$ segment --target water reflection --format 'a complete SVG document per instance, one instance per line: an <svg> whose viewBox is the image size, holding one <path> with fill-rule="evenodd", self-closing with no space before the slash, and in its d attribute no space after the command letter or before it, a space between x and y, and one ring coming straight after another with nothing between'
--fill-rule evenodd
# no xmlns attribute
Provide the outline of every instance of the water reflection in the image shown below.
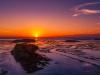
<svg viewBox="0 0 100 75"><path fill-rule="evenodd" d="M38 48L36 45L23 43L24 44L16 44L16 45L12 52L11 52L17 62L19 62L24 70L28 73L32 73L39 70L43 69L43 67L47 64L48 64L49 59L37 53L36 52L36 51Z"/></svg>

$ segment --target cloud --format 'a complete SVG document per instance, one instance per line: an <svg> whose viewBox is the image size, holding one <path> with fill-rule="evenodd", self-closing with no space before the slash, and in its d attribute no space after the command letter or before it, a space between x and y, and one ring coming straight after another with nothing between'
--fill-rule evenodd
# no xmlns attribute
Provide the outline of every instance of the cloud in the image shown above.
<svg viewBox="0 0 100 75"><path fill-rule="evenodd" d="M82 14L87 15L100 14L100 10L97 10L93 9L95 10L89 9L85 9L85 6L90 6L100 4L100 2L95 2L91 3L87 3L79 5L72 9L73 10L75 14L71 15L74 16L78 16Z"/></svg>

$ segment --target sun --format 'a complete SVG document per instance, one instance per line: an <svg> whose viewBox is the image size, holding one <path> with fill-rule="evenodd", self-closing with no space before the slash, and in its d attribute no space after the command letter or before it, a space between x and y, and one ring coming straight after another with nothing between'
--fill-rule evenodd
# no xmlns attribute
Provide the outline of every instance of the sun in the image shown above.
<svg viewBox="0 0 100 75"><path fill-rule="evenodd" d="M32 33L32 36L36 38L40 37L40 33L38 32L34 32L36 33Z"/></svg>
<svg viewBox="0 0 100 75"><path fill-rule="evenodd" d="M41 37L42 33L43 32L39 29L37 30L32 31L32 36L36 38Z"/></svg>
<svg viewBox="0 0 100 75"><path fill-rule="evenodd" d="M36 33L35 32L34 37L38 38L36 37L39 37L39 35L40 34Z"/></svg>

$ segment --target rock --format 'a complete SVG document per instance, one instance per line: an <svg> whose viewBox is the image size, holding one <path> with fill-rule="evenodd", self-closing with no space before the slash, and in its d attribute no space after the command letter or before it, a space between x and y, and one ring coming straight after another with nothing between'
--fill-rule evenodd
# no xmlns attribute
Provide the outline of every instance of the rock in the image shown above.
<svg viewBox="0 0 100 75"><path fill-rule="evenodd" d="M93 40L100 40L100 38L96 38Z"/></svg>
<svg viewBox="0 0 100 75"><path fill-rule="evenodd" d="M44 68L42 67L45 66L47 64L48 64L49 59L41 55L40 55L37 53L36 52L39 48L39 47L33 44L22 43L20 44L16 44L15 48L11 51L12 54L17 62L19 62L23 68L27 73L31 73Z"/></svg>
<svg viewBox="0 0 100 75"><path fill-rule="evenodd" d="M65 42L79 42L81 41L75 40L65 40Z"/></svg>
<svg viewBox="0 0 100 75"><path fill-rule="evenodd" d="M35 42L35 40L33 39L18 39L11 42L15 43L24 42Z"/></svg>
<svg viewBox="0 0 100 75"><path fill-rule="evenodd" d="M8 71L7 71L3 69L0 70L0 75L7 75Z"/></svg>

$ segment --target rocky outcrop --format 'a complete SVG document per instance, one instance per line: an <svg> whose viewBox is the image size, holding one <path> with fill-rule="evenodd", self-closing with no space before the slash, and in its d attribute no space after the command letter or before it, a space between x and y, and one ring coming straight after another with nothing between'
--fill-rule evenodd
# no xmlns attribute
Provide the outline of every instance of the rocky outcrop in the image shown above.
<svg viewBox="0 0 100 75"><path fill-rule="evenodd" d="M9 72L3 69L0 69L0 75L7 75L8 73Z"/></svg>
<svg viewBox="0 0 100 75"><path fill-rule="evenodd" d="M93 40L100 40L100 38L96 38Z"/></svg>
<svg viewBox="0 0 100 75"><path fill-rule="evenodd" d="M65 42L81 42L79 40L75 40L71 39L72 40L65 40Z"/></svg>
<svg viewBox="0 0 100 75"><path fill-rule="evenodd" d="M40 48L37 46L32 44L22 43L20 44L16 44L15 48L11 51L12 55L13 55L17 62L19 62L23 68L27 73L31 73L44 68L42 67L45 66L47 64L48 64L49 59L41 55L40 55L37 53L35 52Z"/></svg>

